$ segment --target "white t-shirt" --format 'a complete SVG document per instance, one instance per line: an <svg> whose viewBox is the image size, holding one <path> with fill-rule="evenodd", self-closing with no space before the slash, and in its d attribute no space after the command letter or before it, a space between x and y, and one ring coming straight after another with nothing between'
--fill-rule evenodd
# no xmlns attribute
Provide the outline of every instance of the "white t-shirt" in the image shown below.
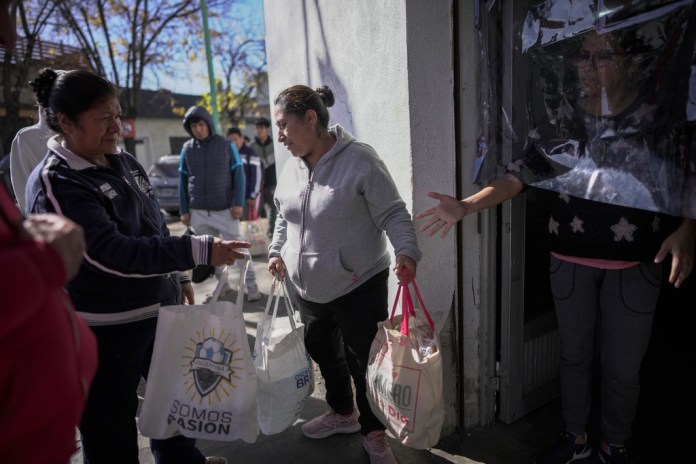
<svg viewBox="0 0 696 464"><path fill-rule="evenodd" d="M21 211L25 212L25 189L28 178L32 171L46 155L47 151L47 140L55 134L45 123L41 115L37 124L20 129L17 133L11 145L10 161L11 179L14 192Z"/></svg>

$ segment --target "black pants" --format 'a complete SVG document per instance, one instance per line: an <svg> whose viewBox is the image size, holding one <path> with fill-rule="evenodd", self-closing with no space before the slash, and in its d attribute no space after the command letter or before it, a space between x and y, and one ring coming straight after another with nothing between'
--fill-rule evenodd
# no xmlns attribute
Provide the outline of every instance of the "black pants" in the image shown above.
<svg viewBox="0 0 696 464"><path fill-rule="evenodd" d="M297 297L301 317L305 327L305 343L307 351L311 357L318 365L325 382L327 403L337 413L348 413L353 410L354 397L350 378L355 386L355 399L360 415L361 433L365 435L374 430L385 430L384 426L371 411L366 394L366 375L369 352L377 330L377 324L388 317L388 283L389 271L387 268L350 293L324 304L316 303Z"/></svg>
<svg viewBox="0 0 696 464"><path fill-rule="evenodd" d="M91 327L98 340L98 368L90 390L86 407L79 428L82 436L83 460L85 464L137 464L139 451L137 440L136 416L138 405L137 390L142 375L146 379L152 355L157 319L152 318L141 321L120 325ZM181 436L177 436L166 440L150 440L151 450L158 464L201 464L205 462L205 458L195 446L195 440Z"/></svg>

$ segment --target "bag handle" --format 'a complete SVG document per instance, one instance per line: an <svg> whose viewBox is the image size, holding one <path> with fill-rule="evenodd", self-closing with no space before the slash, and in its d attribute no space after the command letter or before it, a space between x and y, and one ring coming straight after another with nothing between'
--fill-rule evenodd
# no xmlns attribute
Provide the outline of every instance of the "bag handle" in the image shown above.
<svg viewBox="0 0 696 464"><path fill-rule="evenodd" d="M407 268L404 268L409 283L405 284L399 282L395 299L390 318L392 324L396 311L400 295L402 299L401 305L402 321L400 331L404 336L409 336L409 316L416 317L415 306L412 299L408 286L412 285L419 301L421 310L425 317L431 330L435 333L435 328L434 323L426 307L416 283L415 279L411 275Z"/></svg>
<svg viewBox="0 0 696 464"><path fill-rule="evenodd" d="M433 332L435 331L435 326L430 314L427 309L424 302L415 280L410 274L408 268L404 268L406 275L413 287L421 307L423 313L430 327Z"/></svg>
<svg viewBox="0 0 696 464"><path fill-rule="evenodd" d="M264 335L264 340L266 343L277 318L277 312L281 296L281 292L285 299L287 312L289 317L291 328L294 332L296 329L296 313L287 292L284 280L278 278L274 278L269 293L269 297L267 301L263 319L261 323ZM273 304L273 309L272 314L270 309Z"/></svg>
<svg viewBox="0 0 696 464"><path fill-rule="evenodd" d="M294 331L295 328L295 324L297 312L293 306L292 301L288 294L287 289L287 285L284 279L280 281L280 286L286 301L286 309L288 314L292 320L291 321L292 327Z"/></svg>
<svg viewBox="0 0 696 464"><path fill-rule="evenodd" d="M243 306L244 290L245 286L246 274L250 264L250 257L248 254L244 254L244 258L245 264L243 268L240 272L239 285L237 294L236 307L241 309ZM210 305L214 304L217 302L223 288L228 280L228 265L225 265L218 281L218 283L213 293L209 302Z"/></svg>

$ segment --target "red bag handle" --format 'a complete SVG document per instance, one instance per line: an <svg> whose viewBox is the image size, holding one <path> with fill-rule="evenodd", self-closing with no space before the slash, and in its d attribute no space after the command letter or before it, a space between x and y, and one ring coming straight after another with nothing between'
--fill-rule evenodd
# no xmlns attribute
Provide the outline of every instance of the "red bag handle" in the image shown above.
<svg viewBox="0 0 696 464"><path fill-rule="evenodd" d="M401 307L402 311L402 322L400 331L404 336L409 336L409 316L416 317L415 308L408 286L410 284L404 284L399 282L390 318L392 324L396 311L400 295L402 299ZM414 290L417 296L422 311L431 329L434 334L435 328L434 323L425 305L414 278L410 274L407 268L404 268L409 283L413 285Z"/></svg>
<svg viewBox="0 0 696 464"><path fill-rule="evenodd" d="M392 310L390 318L390 322L393 323L394 318L396 311L397 306L401 292L402 288L402 284L399 282L397 289L397 291Z"/></svg>
<svg viewBox="0 0 696 464"><path fill-rule="evenodd" d="M407 268L404 268L407 277L412 284L416 294L422 310L430 327L434 333L435 328L434 323L426 307L416 283L415 279L411 277L410 273Z"/></svg>

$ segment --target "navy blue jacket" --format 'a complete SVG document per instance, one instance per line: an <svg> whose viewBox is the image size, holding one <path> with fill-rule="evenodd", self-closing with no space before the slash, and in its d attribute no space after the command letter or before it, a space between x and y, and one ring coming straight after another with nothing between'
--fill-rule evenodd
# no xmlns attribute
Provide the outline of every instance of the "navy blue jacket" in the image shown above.
<svg viewBox="0 0 696 464"><path fill-rule="evenodd" d="M171 237L144 169L133 156L125 152L107 156L113 168L99 167L70 152L54 138L48 142L49 152L46 158L31 174L27 190L27 203L33 213L52 212L68 217L82 226L85 232L87 246L84 260L79 273L67 286L76 307L90 325L104 325L122 323L156 316L158 304L176 304L180 299L179 271L185 271L201 263L209 263L213 240L212 236L190 237Z"/></svg>

